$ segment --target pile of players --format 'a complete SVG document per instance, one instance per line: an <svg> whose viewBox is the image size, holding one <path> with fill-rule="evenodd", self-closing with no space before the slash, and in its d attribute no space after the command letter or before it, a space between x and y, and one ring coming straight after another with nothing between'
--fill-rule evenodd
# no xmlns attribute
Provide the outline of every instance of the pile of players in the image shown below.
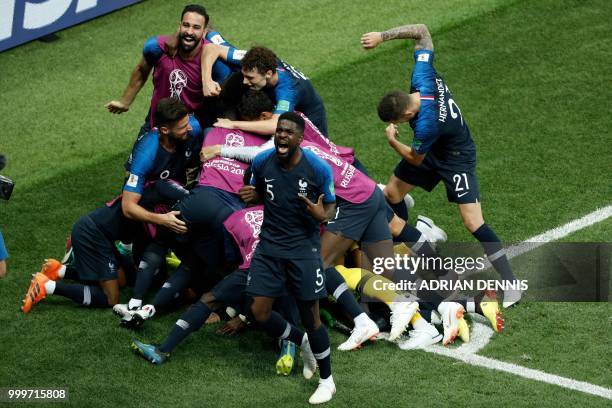
<svg viewBox="0 0 612 408"><path fill-rule="evenodd" d="M153 363L162 364L182 340L208 322L228 320L220 331L233 334L250 326L279 339L281 351L276 364L277 373L288 375L294 366L296 345L301 349L304 377L311 378L318 367L321 377L310 403L329 402L336 390L331 372L330 341L321 315L329 325L352 328L348 339L337 348L350 351L384 332L403 349L418 349L442 341L445 346L459 337L466 343L470 335L464 312L481 313L497 332L504 328L494 292L455 302L445 301L446 293L402 293L386 289L402 275L392 267L379 274L371 273L374 258L393 258L395 252L437 258L436 242L445 241L447 235L428 218L419 216L415 227L407 223L408 208L414 204L408 193L415 185L430 191L443 180L449 201L456 203L466 228L481 242L489 261L505 281L515 279L499 239L483 219L475 170L475 148L466 123L446 84L433 67L433 43L425 25L416 24L362 35L362 47L373 48L385 40L416 39L410 92L390 92L378 103L379 118L389 124L385 131L389 144L402 157L386 186L377 186L350 148L335 145L329 138L324 103L306 76L264 47L238 50L211 27L205 8L193 4L184 8L177 34L150 38L121 98L105 105L112 114L126 112L151 73L154 87L150 109L126 164L127 175L120 196L79 219L74 225L63 260L47 259L31 282L21 310L28 313L33 305L51 294L66 297L83 306L110 308L120 316L123 327L138 328L157 313L171 309L179 301L192 303L158 346L134 340L132 348ZM411 146L399 142L397 123L409 122L415 134ZM120 303L120 289L127 284L134 287L128 303ZM521 293L504 293L504 307L518 302ZM441 268L432 277L448 277L455 273ZM438 316L442 333L431 323ZM154 292L149 304L142 301Z"/></svg>

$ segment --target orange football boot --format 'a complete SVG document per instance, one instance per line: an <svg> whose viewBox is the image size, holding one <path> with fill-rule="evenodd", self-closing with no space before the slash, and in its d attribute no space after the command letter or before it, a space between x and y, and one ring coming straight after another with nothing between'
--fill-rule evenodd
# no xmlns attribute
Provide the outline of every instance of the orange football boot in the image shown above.
<svg viewBox="0 0 612 408"><path fill-rule="evenodd" d="M23 301L23 305L20 309L25 313L29 313L33 305L37 303L46 297L45 283L51 280L44 274L39 272L35 275L31 281L30 286Z"/></svg>
<svg viewBox="0 0 612 408"><path fill-rule="evenodd" d="M41 268L40 274L42 273L52 280L56 281L61 279L59 275L59 271L63 265L60 261L50 258L51 259L46 259Z"/></svg>

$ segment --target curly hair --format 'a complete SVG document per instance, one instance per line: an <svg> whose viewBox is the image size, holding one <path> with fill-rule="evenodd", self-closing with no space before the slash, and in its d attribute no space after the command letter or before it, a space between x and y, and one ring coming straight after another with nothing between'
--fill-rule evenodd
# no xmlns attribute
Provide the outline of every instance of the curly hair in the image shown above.
<svg viewBox="0 0 612 408"><path fill-rule="evenodd" d="M249 71L255 69L260 74L264 74L270 70L274 73L276 72L277 62L277 57L270 49L260 46L255 46L248 50L241 62L241 67Z"/></svg>

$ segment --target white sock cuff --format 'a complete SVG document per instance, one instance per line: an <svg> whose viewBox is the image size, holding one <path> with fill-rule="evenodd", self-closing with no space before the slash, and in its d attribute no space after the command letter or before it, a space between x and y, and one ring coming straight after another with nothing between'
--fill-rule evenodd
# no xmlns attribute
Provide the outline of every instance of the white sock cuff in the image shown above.
<svg viewBox="0 0 612 408"><path fill-rule="evenodd" d="M56 286L56 282L52 280L49 280L44 284L47 295L51 295L54 293Z"/></svg>

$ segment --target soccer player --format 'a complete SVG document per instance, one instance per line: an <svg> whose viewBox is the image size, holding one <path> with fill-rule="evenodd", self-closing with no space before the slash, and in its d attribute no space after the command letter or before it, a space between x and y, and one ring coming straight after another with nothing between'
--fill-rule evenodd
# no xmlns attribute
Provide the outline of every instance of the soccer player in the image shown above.
<svg viewBox="0 0 612 408"><path fill-rule="evenodd" d="M182 12L177 34L170 36L155 36L148 39L144 46L142 56L131 74L129 82L120 99L111 101L105 105L109 112L119 114L128 111L136 96L145 84L153 69L153 92L150 110L140 133L148 131L154 122L154 113L158 102L161 98L170 97L180 98L190 112L195 113L202 124L201 115L204 102L202 89L201 56L203 44L210 42L218 44L231 45L217 32L208 27L209 17L204 7L192 4L185 7ZM232 72L232 68L220 62L214 66L214 75L216 80L221 81Z"/></svg>
<svg viewBox="0 0 612 408"><path fill-rule="evenodd" d="M308 78L298 70L280 59L270 49L263 47L253 47L246 52L230 47L213 44L207 44L202 55L202 73L204 80L204 90L209 95L215 95L219 93L221 88L212 78L212 65L219 58L231 64L241 64L241 71L243 78L243 83L253 90L264 90L275 103L275 107L272 118L254 122L234 121L227 119L218 119L214 126L235 129L239 129L258 134L269 135L274 134L280 113L297 110L304 113L324 135L328 135L326 111L323 102Z"/></svg>
<svg viewBox="0 0 612 408"><path fill-rule="evenodd" d="M202 163L197 187L175 206L189 230L189 242L184 244L205 263L209 273L218 272L224 260L224 248L223 223L228 216L244 207L238 193L240 188L244 185L243 177L248 165L239 161L222 157L216 157ZM138 327L155 314L157 309L165 306L172 301L177 291L181 291L190 279L184 264L166 283L159 291L151 304L143 307L134 313L128 305L120 305L113 310L125 319L128 327ZM215 128L207 133L202 149L215 145L248 147L261 145L265 140L260 136L240 131L221 128ZM246 94L237 109L245 120L258 120L262 113L272 109L270 100L262 105L261 100L251 98Z"/></svg>
<svg viewBox="0 0 612 408"><path fill-rule="evenodd" d="M188 113L182 102L173 98L166 98L159 101L155 114L158 127L141 136L134 145L129 176L124 184L122 196L82 217L74 224L71 236L72 250L74 254L74 268L53 259L46 260L40 272L33 277L21 310L28 313L34 304L51 294L63 296L85 306L94 307L111 307L119 301L118 256L114 243L118 240L129 243L142 230L142 222L164 227L178 234L187 232L185 223L177 217L180 212L172 211L161 214L155 213L142 206L141 200L146 184L167 178L184 182L190 158L195 158L201 145L202 135L199 125ZM88 283L65 284L63 278L77 279Z"/></svg>
<svg viewBox="0 0 612 408"><path fill-rule="evenodd" d="M275 136L275 148L259 153L253 162L251 184L240 190L242 199L248 203L264 202L264 217L258 247L250 265L246 293L254 299L251 308L252 315L259 325L272 336L286 338L304 349L310 346L320 369L320 379L318 388L309 399L310 403L316 404L329 401L335 392L335 386L331 372L330 347L328 334L319 317L318 299L327 296L321 259L319 234L320 224L333 216L335 205L332 173L328 165L312 153L299 148L303 138L304 120L294 112L284 112L279 118ZM286 294L288 289L297 300L302 323L306 330L307 336L272 312L273 300ZM312 361L304 367L303 374L307 379L312 377L317 365Z"/></svg>
<svg viewBox="0 0 612 408"><path fill-rule="evenodd" d="M445 184L448 200L457 204L465 227L482 245L489 260L504 280L513 282L515 278L500 240L490 226L484 222L476 173L476 149L466 122L458 105L445 82L433 67L434 52L432 37L424 24L412 24L391 29L384 32L368 32L361 37L361 43L364 49L373 49L383 42L396 39L416 39L414 56L415 64L412 74L410 93L395 91L384 96L378 106L378 113L381 120L388 123L385 133L389 144L402 158L386 186L384 194L397 214L405 220L407 213L403 200L404 195L417 186L430 192L441 180ZM398 123L408 122L415 133L411 147L398 140ZM504 307L508 307L520 300L521 293L505 291L503 302ZM406 241L416 243L424 242L420 232L408 225Z"/></svg>
<svg viewBox="0 0 612 408"><path fill-rule="evenodd" d="M206 293L186 311L180 317L162 343L158 346L134 340L131 347L143 357L154 364L162 364L167 360L171 352L187 337L192 333L199 330L213 312L222 306L226 306L244 312L243 307L248 303L243 293L247 283L248 270L254 252L258 242L261 225L263 218L263 206L259 205L234 212L224 223L226 230L233 240L233 245L240 251L242 262L236 271L231 273L218 283L211 291ZM235 333L246 326L246 317L242 313L225 327L219 330L226 333ZM283 354L277 363L277 372L288 375L293 367L293 356ZM285 306L286 302L282 304L276 304L275 308L279 311L281 306Z"/></svg>

